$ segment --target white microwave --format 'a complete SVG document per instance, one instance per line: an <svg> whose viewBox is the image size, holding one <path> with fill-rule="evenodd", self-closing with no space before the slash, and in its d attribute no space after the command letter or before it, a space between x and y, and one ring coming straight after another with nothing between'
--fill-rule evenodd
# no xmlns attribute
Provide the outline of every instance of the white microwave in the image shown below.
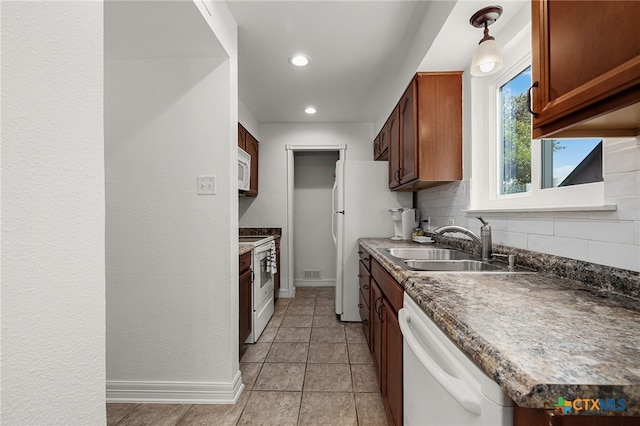
<svg viewBox="0 0 640 426"><path fill-rule="evenodd" d="M251 160L251 155L239 147L238 148L238 189L242 191L248 191L250 188Z"/></svg>

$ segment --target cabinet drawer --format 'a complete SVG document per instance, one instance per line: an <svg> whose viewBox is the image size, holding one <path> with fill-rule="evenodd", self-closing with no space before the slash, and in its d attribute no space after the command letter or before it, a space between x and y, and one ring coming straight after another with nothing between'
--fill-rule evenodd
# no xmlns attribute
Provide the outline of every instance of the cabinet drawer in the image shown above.
<svg viewBox="0 0 640 426"><path fill-rule="evenodd" d="M360 261L363 263L366 268L366 269L370 271L371 267L371 257L369 253L361 246L359 246L359 250L358 252Z"/></svg>
<svg viewBox="0 0 640 426"><path fill-rule="evenodd" d="M359 267L359 283L360 291L363 295L367 304L370 305L370 300L369 296L370 290L370 274L362 262L360 262Z"/></svg>
<svg viewBox="0 0 640 426"><path fill-rule="evenodd" d="M241 273L246 270L250 268L251 264L251 251L239 256L239 273Z"/></svg>
<svg viewBox="0 0 640 426"><path fill-rule="evenodd" d="M370 316L371 312L370 308L365 299L365 297L361 290L360 294L359 309L360 316L362 320L363 329L367 343L370 348L370 342L371 330L370 326L371 322ZM367 290L367 294L369 293Z"/></svg>
<svg viewBox="0 0 640 426"><path fill-rule="evenodd" d="M389 273L374 259L372 262L372 267L371 274L376 283L378 284L384 295L390 303L391 307L397 312L403 305L403 289Z"/></svg>

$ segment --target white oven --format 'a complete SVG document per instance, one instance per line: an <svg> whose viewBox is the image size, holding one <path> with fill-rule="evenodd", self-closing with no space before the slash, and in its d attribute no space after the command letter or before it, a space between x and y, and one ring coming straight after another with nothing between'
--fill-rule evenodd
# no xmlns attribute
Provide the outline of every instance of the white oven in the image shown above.
<svg viewBox="0 0 640 426"><path fill-rule="evenodd" d="M266 237L240 237L240 243L252 245L252 264L251 266L253 279L252 286L252 324L251 333L245 343L255 343L263 331L274 312L274 282L272 270L269 264L272 250L275 250L274 236Z"/></svg>
<svg viewBox="0 0 640 426"><path fill-rule="evenodd" d="M248 191L250 188L251 160L251 156L245 151L238 146L238 189L244 191Z"/></svg>

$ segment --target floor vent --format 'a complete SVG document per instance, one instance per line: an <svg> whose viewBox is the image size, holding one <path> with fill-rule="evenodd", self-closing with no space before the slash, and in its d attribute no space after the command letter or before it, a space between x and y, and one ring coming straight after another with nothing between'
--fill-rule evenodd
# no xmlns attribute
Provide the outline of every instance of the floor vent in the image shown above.
<svg viewBox="0 0 640 426"><path fill-rule="evenodd" d="M321 278L321 271L319 270L303 270L303 280L320 280Z"/></svg>

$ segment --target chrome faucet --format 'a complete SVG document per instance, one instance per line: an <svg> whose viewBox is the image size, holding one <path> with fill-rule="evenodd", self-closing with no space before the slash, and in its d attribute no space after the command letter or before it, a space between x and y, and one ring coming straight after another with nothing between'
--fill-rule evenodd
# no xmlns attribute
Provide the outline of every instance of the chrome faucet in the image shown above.
<svg viewBox="0 0 640 426"><path fill-rule="evenodd" d="M492 243L491 228L488 222L484 220L480 215L476 218L482 222L480 237L468 229L460 226L452 225L448 225L440 227L432 231L435 234L441 235L453 232L461 233L469 237L477 244L481 247L481 255L483 260L486 261L491 259L492 249Z"/></svg>

